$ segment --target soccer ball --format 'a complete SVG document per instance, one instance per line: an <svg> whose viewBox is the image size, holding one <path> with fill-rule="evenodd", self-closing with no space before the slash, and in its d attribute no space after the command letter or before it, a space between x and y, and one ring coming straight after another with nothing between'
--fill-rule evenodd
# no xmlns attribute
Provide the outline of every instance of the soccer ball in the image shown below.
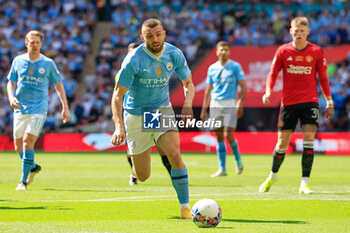
<svg viewBox="0 0 350 233"><path fill-rule="evenodd" d="M199 227L204 228L213 228L217 226L221 220L222 216L222 211L218 203L215 201L211 199L201 199L196 202L192 208L191 214L193 222Z"/></svg>

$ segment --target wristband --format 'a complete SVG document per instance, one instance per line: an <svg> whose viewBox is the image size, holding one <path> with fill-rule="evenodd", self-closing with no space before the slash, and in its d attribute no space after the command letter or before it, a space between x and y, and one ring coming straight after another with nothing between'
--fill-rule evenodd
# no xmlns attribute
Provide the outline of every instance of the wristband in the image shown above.
<svg viewBox="0 0 350 233"><path fill-rule="evenodd" d="M334 104L333 100L327 100L327 105L329 105Z"/></svg>

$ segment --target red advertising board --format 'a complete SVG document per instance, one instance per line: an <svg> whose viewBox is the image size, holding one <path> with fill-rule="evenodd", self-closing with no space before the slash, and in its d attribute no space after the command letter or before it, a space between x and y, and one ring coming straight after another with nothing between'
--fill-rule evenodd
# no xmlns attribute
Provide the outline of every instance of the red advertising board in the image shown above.
<svg viewBox="0 0 350 233"><path fill-rule="evenodd" d="M240 63L245 73L247 86L248 89L245 102L245 107L262 107L263 105L261 99L265 91L265 83L267 75L268 75L275 51L278 47L277 46L257 47L251 47L233 46L231 49L231 54L230 58ZM204 91L207 85L206 82L206 78L208 67L212 64L217 61L215 47L197 68L193 72L193 81L196 88L196 95L194 101L193 106L200 107L203 101ZM344 60L350 51L350 45L344 45L342 46L324 48L325 56L329 64ZM278 79L277 79L271 101L271 107L275 107L279 106L282 93L282 80L281 73ZM182 106L184 101L183 87L179 87L171 94L171 101L174 106Z"/></svg>
<svg viewBox="0 0 350 233"><path fill-rule="evenodd" d="M48 152L77 152L110 151L126 151L126 145L115 147L110 143L111 134L103 133L94 133L90 134L47 134L40 137L40 147L35 148L41 150ZM241 153L246 154L272 154L277 140L277 133L273 132L260 132L256 133L248 132L236 132L236 137ZM314 149L316 153L323 153L329 155L346 155L350 156L350 133L318 133L314 145ZM214 133L192 132L180 132L181 144L181 152L216 152L216 139ZM286 153L299 153L303 150L302 141L303 138L301 133L294 133L289 147ZM11 137L5 136L0 136L0 151L13 151L13 141ZM230 145L226 145L227 150L231 153Z"/></svg>

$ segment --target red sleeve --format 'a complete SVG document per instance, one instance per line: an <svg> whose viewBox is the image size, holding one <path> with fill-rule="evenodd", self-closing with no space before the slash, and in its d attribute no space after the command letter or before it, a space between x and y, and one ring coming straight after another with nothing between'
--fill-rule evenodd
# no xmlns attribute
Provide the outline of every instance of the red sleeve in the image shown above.
<svg viewBox="0 0 350 233"><path fill-rule="evenodd" d="M323 50L321 49L319 58L316 65L319 78L320 85L323 93L325 97L331 96L331 93L330 86L327 74L327 63L323 53Z"/></svg>
<svg viewBox="0 0 350 233"><path fill-rule="evenodd" d="M271 67L270 72L267 78L266 85L268 87L272 90L275 84L278 74L282 68L282 60L283 62L282 55L282 51L281 47L279 47L275 54Z"/></svg>

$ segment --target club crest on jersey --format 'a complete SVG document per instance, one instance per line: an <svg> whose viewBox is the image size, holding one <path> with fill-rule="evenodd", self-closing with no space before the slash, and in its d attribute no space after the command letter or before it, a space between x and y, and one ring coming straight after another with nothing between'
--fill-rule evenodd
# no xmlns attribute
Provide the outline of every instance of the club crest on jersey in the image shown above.
<svg viewBox="0 0 350 233"><path fill-rule="evenodd" d="M295 59L295 61L304 61L304 57L302 56L296 56Z"/></svg>
<svg viewBox="0 0 350 233"><path fill-rule="evenodd" d="M44 74L45 73L45 69L41 67L40 69L39 67L39 72L40 74Z"/></svg>
<svg viewBox="0 0 350 233"><path fill-rule="evenodd" d="M166 68L167 66L167 68L169 71L173 69L173 64L170 62L168 62Z"/></svg>
<svg viewBox="0 0 350 233"><path fill-rule="evenodd" d="M306 56L305 60L310 63L311 62L313 61L313 57L309 55L307 56Z"/></svg>
<svg viewBox="0 0 350 233"><path fill-rule="evenodd" d="M28 75L33 75L34 73L34 69L32 68L30 68L28 72L30 74Z"/></svg>
<svg viewBox="0 0 350 233"><path fill-rule="evenodd" d="M157 67L156 69L156 73L157 77L160 77L162 74L162 68L161 67Z"/></svg>

